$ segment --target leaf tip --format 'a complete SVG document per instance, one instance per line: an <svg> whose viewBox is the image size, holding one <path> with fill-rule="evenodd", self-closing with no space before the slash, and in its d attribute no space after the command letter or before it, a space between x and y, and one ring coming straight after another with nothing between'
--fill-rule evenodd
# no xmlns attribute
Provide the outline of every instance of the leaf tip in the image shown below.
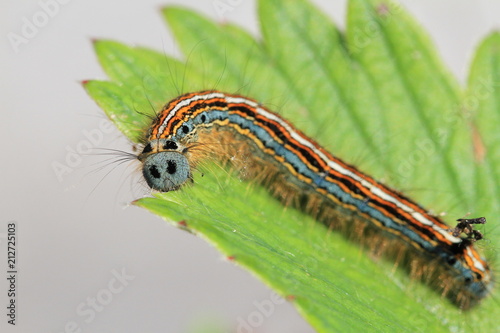
<svg viewBox="0 0 500 333"><path fill-rule="evenodd" d="M142 199L135 199L137 200L133 200L131 203L131 205L134 205L140 207L144 207L142 201Z"/></svg>
<svg viewBox="0 0 500 333"><path fill-rule="evenodd" d="M159 9L162 14L166 14L166 13L169 9L172 6L168 5L161 5L160 4Z"/></svg>
<svg viewBox="0 0 500 333"><path fill-rule="evenodd" d="M181 6L175 5L167 5L169 6L164 6L162 9L162 13L164 17L167 21L168 23L180 21L184 21L194 15L194 17L198 18L202 18L202 16L191 10Z"/></svg>
<svg viewBox="0 0 500 333"><path fill-rule="evenodd" d="M191 232L191 231L186 220L182 220L178 222L177 223L177 227L181 229L186 231Z"/></svg>
<svg viewBox="0 0 500 333"><path fill-rule="evenodd" d="M486 42L493 44L500 44L500 29L496 29L498 30L493 30L485 39Z"/></svg>
<svg viewBox="0 0 500 333"><path fill-rule="evenodd" d="M490 36L496 36L494 37L499 38L500 36L500 28L495 28L490 34Z"/></svg>
<svg viewBox="0 0 500 333"><path fill-rule="evenodd" d="M182 8L177 6L169 5L165 5L167 6L161 6L161 12L164 16L164 17L168 19L171 15L175 15L176 12L182 11Z"/></svg>

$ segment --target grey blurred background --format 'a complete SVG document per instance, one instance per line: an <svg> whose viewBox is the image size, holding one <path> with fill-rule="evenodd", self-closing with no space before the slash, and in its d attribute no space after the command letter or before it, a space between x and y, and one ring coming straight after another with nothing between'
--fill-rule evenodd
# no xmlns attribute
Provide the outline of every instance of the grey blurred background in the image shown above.
<svg viewBox="0 0 500 333"><path fill-rule="evenodd" d="M113 169L114 163L99 171L107 157L81 153L73 162L70 172L57 175L53 164L64 163L70 150L84 149L89 145L131 151L131 147L116 130L107 128L104 114L86 94L78 82L84 79L106 79L93 52L90 38L115 39L129 44L147 46L176 55L176 46L159 13L160 6L180 4L198 11L216 20L234 22L259 36L255 0L217 0L232 7L222 15L215 10L216 0L145 0L141 1L95 0L0 0L1 32L0 146L2 155L0 168L0 332L188 332L214 322L235 330L243 321L254 320L259 306L271 298L271 290L249 273L227 261L205 241L175 228L153 215L127 203L149 193L139 183L139 175L132 166ZM476 45L489 32L500 27L500 1L434 1L401 1L429 32L445 62L461 82L465 81L468 65ZM18 226L18 299L17 326L6 324L6 231L8 221L16 221ZM295 333L313 332L291 305L277 304L252 332ZM344 26L346 1L313 0L340 26ZM22 36L23 25L40 19L41 26L28 34L28 38L16 47L8 40L12 33ZM47 20L43 21L43 3L58 3Z"/></svg>

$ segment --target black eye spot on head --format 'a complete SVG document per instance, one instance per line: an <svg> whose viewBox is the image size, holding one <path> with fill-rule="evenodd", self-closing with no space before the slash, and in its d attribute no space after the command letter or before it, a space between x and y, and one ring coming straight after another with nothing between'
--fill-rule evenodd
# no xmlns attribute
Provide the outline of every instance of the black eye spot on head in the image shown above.
<svg viewBox="0 0 500 333"><path fill-rule="evenodd" d="M175 174L177 169L177 163L176 165L175 161L169 160L167 163L167 172L170 174Z"/></svg>
<svg viewBox="0 0 500 333"><path fill-rule="evenodd" d="M142 162L143 162L143 169L142 169L144 178L151 189L163 192L173 191L178 189L191 178L190 166L187 158L181 153L177 151L167 151L169 150L147 155ZM163 144L167 141L166 139Z"/></svg>
<svg viewBox="0 0 500 333"><path fill-rule="evenodd" d="M152 151L152 148L150 144L148 143L144 148L142 153L145 154L143 153L148 153Z"/></svg>
<svg viewBox="0 0 500 333"><path fill-rule="evenodd" d="M470 284L472 282L472 278L470 277L466 277L464 280L466 284Z"/></svg>
<svg viewBox="0 0 500 333"><path fill-rule="evenodd" d="M200 120L201 118L201 122L205 122L206 120L206 115L202 114L204 115L201 115Z"/></svg>
<svg viewBox="0 0 500 333"><path fill-rule="evenodd" d="M164 144L163 148L166 149L174 150L178 148L178 146L176 142L172 141L168 140L170 141L166 141L165 146Z"/></svg>
<svg viewBox="0 0 500 333"><path fill-rule="evenodd" d="M475 276L478 281L482 280L482 275L481 274L476 272L475 275Z"/></svg>
<svg viewBox="0 0 500 333"><path fill-rule="evenodd" d="M182 128L183 133L186 134L189 132L189 127L187 125L183 125Z"/></svg>
<svg viewBox="0 0 500 333"><path fill-rule="evenodd" d="M150 165L149 171L152 177L157 178L157 180L161 176L159 171L157 167L155 166L157 165L152 165L151 167Z"/></svg>

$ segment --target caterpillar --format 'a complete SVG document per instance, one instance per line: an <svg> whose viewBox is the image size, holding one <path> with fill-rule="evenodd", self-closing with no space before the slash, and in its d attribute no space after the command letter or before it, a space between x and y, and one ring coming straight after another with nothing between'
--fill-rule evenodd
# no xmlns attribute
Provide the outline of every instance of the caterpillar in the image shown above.
<svg viewBox="0 0 500 333"><path fill-rule="evenodd" d="M335 157L285 119L250 98L210 90L184 94L167 103L154 120L146 134L144 147L137 157L142 164L142 173L148 185L154 190L165 192L178 190L193 180L193 171L199 163L211 159L227 162L236 170L245 170L244 177L251 179L268 188L271 193L285 204L301 209L332 228L343 231L348 237L375 251L391 257L399 258L412 275L417 276L439 291L462 309L469 308L491 293L494 280L489 266L474 246L474 242L482 238L481 232L473 229L473 225L487 222L484 218L459 219L456 228L449 227L441 218L430 213L414 201L363 173L353 166Z"/></svg>

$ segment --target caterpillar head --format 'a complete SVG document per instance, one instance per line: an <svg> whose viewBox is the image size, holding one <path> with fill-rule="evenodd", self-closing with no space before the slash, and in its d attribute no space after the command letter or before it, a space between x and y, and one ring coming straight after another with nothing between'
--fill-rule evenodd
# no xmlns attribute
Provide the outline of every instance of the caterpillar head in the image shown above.
<svg viewBox="0 0 500 333"><path fill-rule="evenodd" d="M180 188L187 180L191 179L191 174L189 162L178 143L172 140L164 139L150 141L145 147L143 151L137 158L142 162L142 173L147 183L152 189L164 192L176 190Z"/></svg>

